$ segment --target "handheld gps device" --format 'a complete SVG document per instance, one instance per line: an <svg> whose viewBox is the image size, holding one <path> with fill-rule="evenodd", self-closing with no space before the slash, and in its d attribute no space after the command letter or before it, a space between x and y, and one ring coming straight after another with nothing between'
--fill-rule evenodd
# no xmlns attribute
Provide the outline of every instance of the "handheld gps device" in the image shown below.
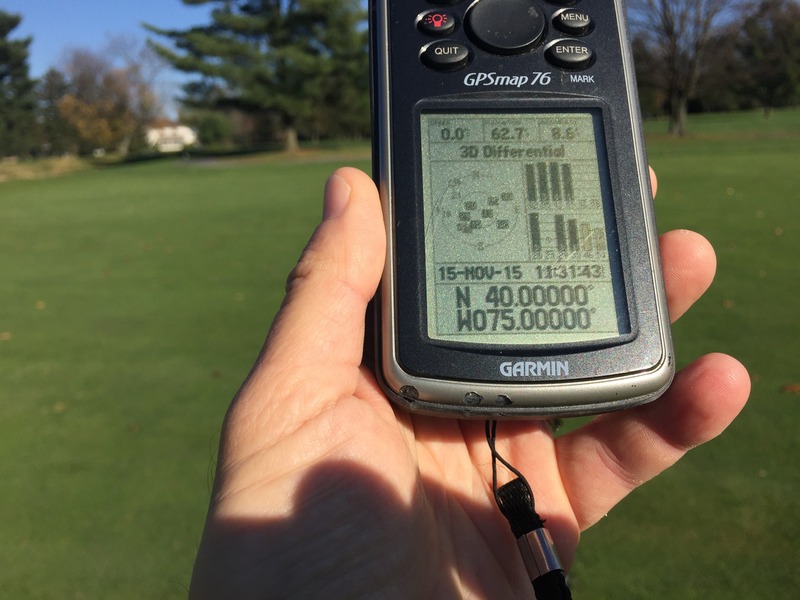
<svg viewBox="0 0 800 600"><path fill-rule="evenodd" d="M456 417L551 417L606 412L653 400L668 387L675 370L628 33L622 0L372 0L370 6L374 177L380 190L388 238L386 268L375 304L375 371L388 396L410 410Z"/></svg>

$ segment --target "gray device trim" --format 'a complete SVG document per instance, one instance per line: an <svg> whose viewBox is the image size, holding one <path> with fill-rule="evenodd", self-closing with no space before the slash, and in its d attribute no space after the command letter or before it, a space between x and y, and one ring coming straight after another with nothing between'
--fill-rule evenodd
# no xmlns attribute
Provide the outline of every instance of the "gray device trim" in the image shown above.
<svg viewBox="0 0 800 600"><path fill-rule="evenodd" d="M668 316L661 275L657 236L654 217L648 207L649 173L644 155L644 144L637 113L638 102L633 84L632 60L627 46L624 10L619 0L614 1L625 78L635 154L641 159L636 162L637 177L643 202L642 213L648 217L644 224L646 237L650 248L649 257L653 291L658 301L656 318L662 351L661 358L648 369L622 375L592 379L538 382L508 382L454 381L409 373L402 366L395 340L398 314L395 300L398 290L394 252L397 242L394 229L395 202L393 185L392 118L388 0L372 2L372 23L378 26L372 41L373 71L373 109L377 124L380 150L375 163L387 232L386 268L382 280L377 311L376 342L381 348L376 371L381 384L392 399L415 412L463 417L489 418L570 416L611 411L650 401L662 393L670 384L674 371Z"/></svg>

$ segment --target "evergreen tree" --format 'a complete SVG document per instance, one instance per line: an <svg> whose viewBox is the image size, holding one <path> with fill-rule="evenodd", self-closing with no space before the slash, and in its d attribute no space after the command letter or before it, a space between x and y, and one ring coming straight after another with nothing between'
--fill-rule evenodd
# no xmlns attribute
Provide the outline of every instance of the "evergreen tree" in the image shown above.
<svg viewBox="0 0 800 600"><path fill-rule="evenodd" d="M363 23L366 16L359 0L181 0L188 5L213 4L212 23L187 30L166 30L148 25L149 30L171 41L175 49L153 43L155 50L181 71L197 74L199 78L184 87L184 101L188 106L236 109L278 121L287 149L296 149L298 136L316 137L331 134L365 135L369 126L368 87L368 39Z"/></svg>
<svg viewBox="0 0 800 600"><path fill-rule="evenodd" d="M10 35L22 21L20 16L0 11L0 156L18 156L30 153L35 148L35 113L34 82L29 76L29 47L32 39L11 40Z"/></svg>
<svg viewBox="0 0 800 600"><path fill-rule="evenodd" d="M758 0L746 6L736 42L739 60L736 64L744 80L737 86L741 95L753 99L767 111L775 107L793 105L800 102L800 4L794 0Z"/></svg>
<svg viewBox="0 0 800 600"><path fill-rule="evenodd" d="M75 130L60 112L58 107L61 99L69 93L69 86L63 74L55 69L49 69L36 85L37 105L37 114L41 132L42 140L41 146L46 153L53 155L60 155L76 152L79 146L80 140Z"/></svg>

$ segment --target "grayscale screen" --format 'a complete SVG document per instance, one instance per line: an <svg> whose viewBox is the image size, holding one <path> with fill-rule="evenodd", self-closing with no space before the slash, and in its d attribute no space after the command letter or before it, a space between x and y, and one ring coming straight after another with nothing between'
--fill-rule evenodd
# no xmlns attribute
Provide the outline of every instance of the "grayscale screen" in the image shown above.
<svg viewBox="0 0 800 600"><path fill-rule="evenodd" d="M435 340L501 345L532 345L582 342L620 336L609 251L606 221L610 192L602 182L598 154L606 151L601 142L599 111L559 113L422 113L421 128L428 336Z"/></svg>

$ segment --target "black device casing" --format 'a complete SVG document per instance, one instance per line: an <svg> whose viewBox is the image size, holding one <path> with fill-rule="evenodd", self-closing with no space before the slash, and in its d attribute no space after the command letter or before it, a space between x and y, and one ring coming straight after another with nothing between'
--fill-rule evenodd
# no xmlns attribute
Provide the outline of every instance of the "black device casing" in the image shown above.
<svg viewBox="0 0 800 600"><path fill-rule="evenodd" d="M375 302L375 374L389 397L409 410L452 417L507 418L511 417L548 418L605 412L644 403L657 397L668 387L675 370L647 165L623 1L595 0L570 4L591 14L592 32L576 38L595 52L592 63L578 70L559 68L545 58L545 49L556 41L572 39L554 28L552 18L569 3L535 2L546 16L547 28L540 44L519 54L501 54L482 49L463 24L472 1L431 3L423 0L371 0L370 7L373 133L373 175L380 191L387 231L387 257L383 280ZM621 271L630 332L611 340L575 345L487 347L429 340L427 333L425 294L425 249L420 156L420 112L427 109L439 111L596 111L602 116L613 210L610 234L617 237L619 254L611 259ZM437 41L415 27L420 15L440 6L458 19L456 30L445 38L470 48L469 64L454 70L439 70L425 66L419 58L427 45ZM509 361L569 361L569 374L508 378L499 373L498 364ZM533 77L547 72L546 85L516 87L515 76ZM493 74L506 85L467 85L478 73Z"/></svg>

